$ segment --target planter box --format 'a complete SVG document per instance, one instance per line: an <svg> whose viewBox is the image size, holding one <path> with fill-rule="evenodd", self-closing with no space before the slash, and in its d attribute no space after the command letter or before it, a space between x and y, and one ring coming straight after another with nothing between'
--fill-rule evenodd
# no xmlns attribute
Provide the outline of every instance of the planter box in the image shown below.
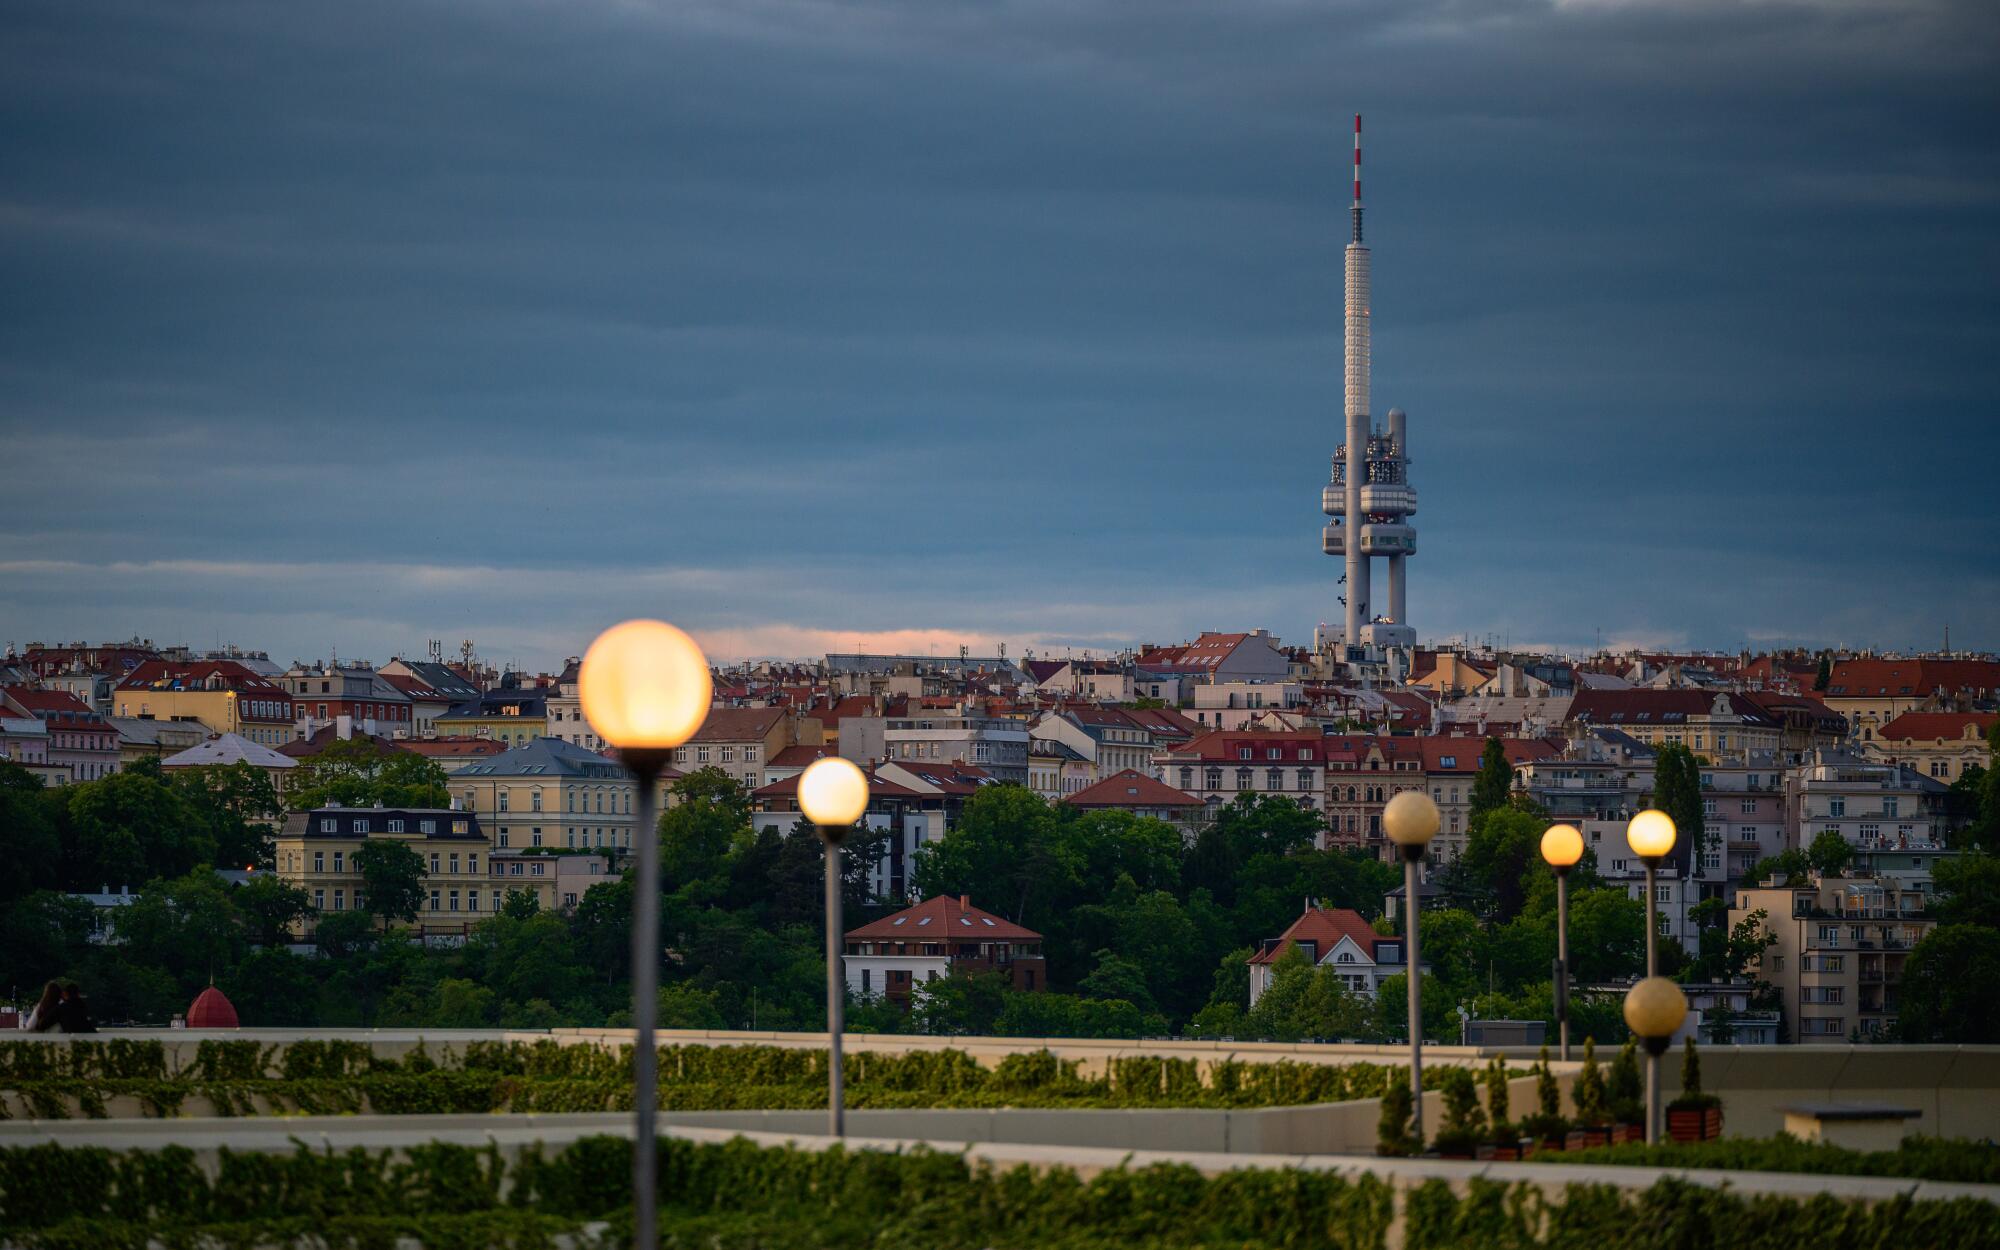
<svg viewBox="0 0 2000 1250"><path fill-rule="evenodd" d="M1616 1125L1614 1133L1613 1144L1621 1144L1645 1141L1646 1131L1644 1124L1628 1124Z"/></svg>
<svg viewBox="0 0 2000 1250"><path fill-rule="evenodd" d="M1561 1136L1529 1141L1524 1148L1526 1156L1548 1152L1560 1152L1565 1150L1567 1146L1567 1137Z"/></svg>
<svg viewBox="0 0 2000 1250"><path fill-rule="evenodd" d="M1567 1136L1566 1149L1578 1150L1613 1144L1613 1128L1609 1126L1589 1126L1570 1130Z"/></svg>
<svg viewBox="0 0 2000 1250"><path fill-rule="evenodd" d="M1720 1106L1667 1111L1668 1128L1671 1139L1676 1142L1694 1142L1718 1139L1722 1134L1722 1112Z"/></svg>
<svg viewBox="0 0 2000 1250"><path fill-rule="evenodd" d="M1524 1146L1519 1143L1504 1145L1483 1145L1478 1147L1476 1158L1482 1161L1518 1161L1524 1158Z"/></svg>

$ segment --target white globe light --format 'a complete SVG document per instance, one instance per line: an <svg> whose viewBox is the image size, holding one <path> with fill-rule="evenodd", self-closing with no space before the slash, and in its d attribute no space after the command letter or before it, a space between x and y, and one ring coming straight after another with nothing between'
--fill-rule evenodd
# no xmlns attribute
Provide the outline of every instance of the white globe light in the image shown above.
<svg viewBox="0 0 2000 1250"><path fill-rule="evenodd" d="M814 761L799 778L798 799L802 812L816 825L831 827L851 826L865 814L868 800L868 780L860 768L844 758L830 756Z"/></svg>
<svg viewBox="0 0 2000 1250"><path fill-rule="evenodd" d="M1653 975L1638 982L1628 993L1623 1005L1623 1015L1631 1031L1640 1038L1657 1039L1668 1038L1679 1028L1687 1014L1687 1002L1684 992L1671 979Z"/></svg>
<svg viewBox="0 0 2000 1250"><path fill-rule="evenodd" d="M1667 813L1656 809L1647 809L1634 816L1628 824L1626 833L1629 846L1633 853L1643 859L1663 857L1673 849L1678 834L1673 820Z"/></svg>
<svg viewBox="0 0 2000 1250"><path fill-rule="evenodd" d="M1581 860L1584 850L1584 842L1579 830L1570 824L1557 824L1550 827L1542 836L1540 848L1543 859L1553 867L1560 868L1572 867Z"/></svg>
<svg viewBox="0 0 2000 1250"><path fill-rule="evenodd" d="M1437 806L1426 793L1416 790L1406 790L1395 795L1384 808L1382 820L1384 830L1391 841L1405 848L1423 848L1434 838L1440 827L1440 816Z"/></svg>
<svg viewBox="0 0 2000 1250"><path fill-rule="evenodd" d="M707 662L698 645L686 633L664 622L639 618L609 628L594 641L580 665L579 696L586 718L601 738L619 748L668 749L685 743L703 725L712 700L712 682Z"/></svg>

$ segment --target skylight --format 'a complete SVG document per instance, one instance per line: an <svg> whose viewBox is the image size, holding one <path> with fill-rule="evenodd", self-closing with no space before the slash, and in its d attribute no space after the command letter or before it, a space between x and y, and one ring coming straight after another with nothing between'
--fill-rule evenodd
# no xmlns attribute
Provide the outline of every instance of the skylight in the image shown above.
<svg viewBox="0 0 2000 1250"><path fill-rule="evenodd" d="M966 927L971 927L972 923L971 919L967 917L961 917L960 920L961 924Z"/></svg>
<svg viewBox="0 0 2000 1250"><path fill-rule="evenodd" d="M932 918L928 916L924 916L918 920L918 928L929 924Z"/></svg>
<svg viewBox="0 0 2000 1250"><path fill-rule="evenodd" d="M982 918L982 923L989 927L997 927L994 920L990 918Z"/></svg>
<svg viewBox="0 0 2000 1250"><path fill-rule="evenodd" d="M907 917L895 917L892 922L892 926L901 926L905 924L907 920Z"/></svg>

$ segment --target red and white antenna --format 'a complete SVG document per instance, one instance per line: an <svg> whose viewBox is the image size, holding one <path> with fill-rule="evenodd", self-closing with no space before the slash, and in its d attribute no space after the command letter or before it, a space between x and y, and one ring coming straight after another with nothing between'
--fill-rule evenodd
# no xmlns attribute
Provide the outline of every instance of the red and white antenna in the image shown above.
<svg viewBox="0 0 2000 1250"><path fill-rule="evenodd" d="M1362 183L1361 179L1362 153L1362 116L1356 113L1354 123L1353 242L1358 243L1362 242Z"/></svg>

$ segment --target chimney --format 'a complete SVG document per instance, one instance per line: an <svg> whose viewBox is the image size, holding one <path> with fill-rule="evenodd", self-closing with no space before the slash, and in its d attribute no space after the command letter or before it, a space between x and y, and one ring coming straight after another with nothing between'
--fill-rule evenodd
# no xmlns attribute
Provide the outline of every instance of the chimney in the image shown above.
<svg viewBox="0 0 2000 1250"><path fill-rule="evenodd" d="M961 894L958 898L962 909L970 909L969 895Z"/></svg>

